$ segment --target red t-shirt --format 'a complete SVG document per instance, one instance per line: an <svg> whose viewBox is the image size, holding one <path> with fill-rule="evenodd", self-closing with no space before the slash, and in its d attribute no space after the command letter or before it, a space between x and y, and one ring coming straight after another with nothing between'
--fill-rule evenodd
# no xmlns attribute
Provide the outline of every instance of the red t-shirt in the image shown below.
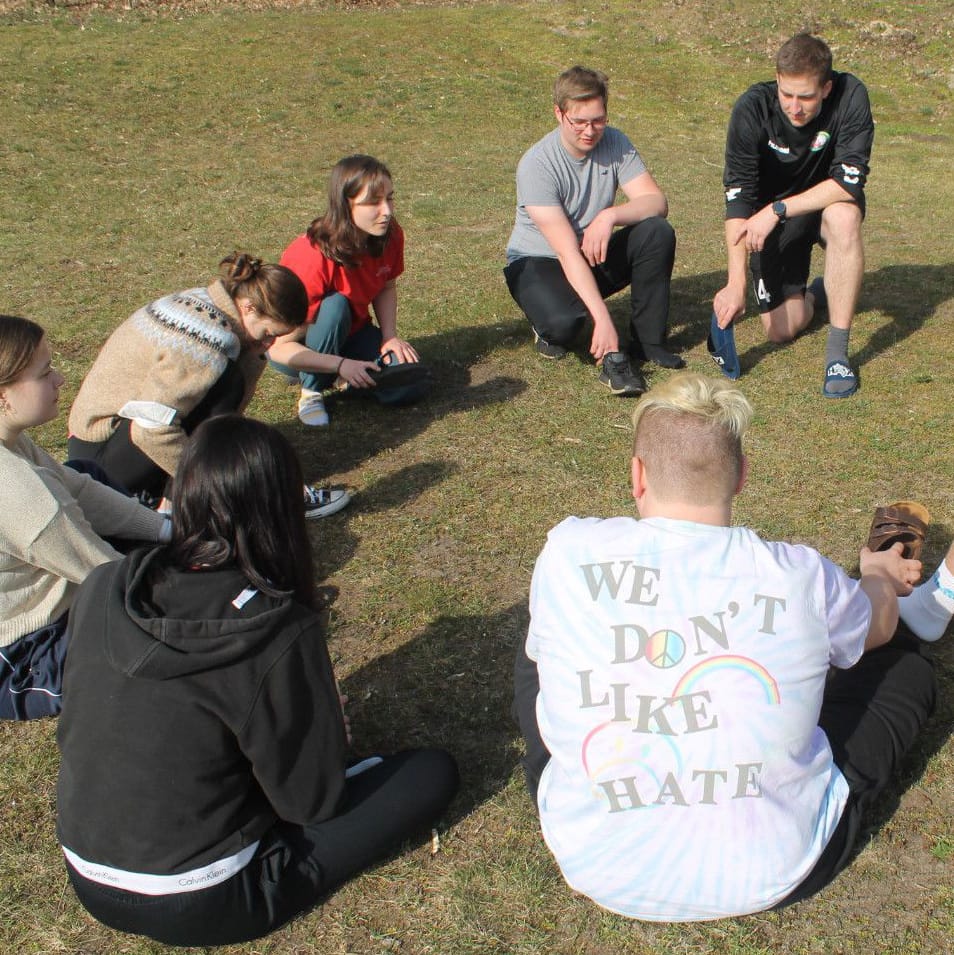
<svg viewBox="0 0 954 955"><path fill-rule="evenodd" d="M353 317L351 333L356 332L370 321L369 306L389 281L398 277L404 271L404 234L397 222L392 222L390 236L382 256L376 258L366 255L361 258L357 267L347 268L326 257L319 247L313 244L306 235L299 236L284 251L279 263L295 272L305 285L308 296L308 321L313 322L322 299L333 292L339 292L347 298L351 306Z"/></svg>

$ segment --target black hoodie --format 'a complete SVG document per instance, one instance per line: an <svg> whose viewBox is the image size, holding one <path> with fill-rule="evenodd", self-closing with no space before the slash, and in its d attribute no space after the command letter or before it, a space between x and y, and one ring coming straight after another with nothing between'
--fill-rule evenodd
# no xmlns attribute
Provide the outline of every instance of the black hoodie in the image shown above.
<svg viewBox="0 0 954 955"><path fill-rule="evenodd" d="M260 838L279 819L299 824L332 818L344 791L345 735L335 680L318 615L290 599L270 597L254 590L237 569L182 572L162 567L162 547L136 551L122 561L97 567L81 587L70 614L70 643L64 678L63 710L58 729L61 763L58 787L58 832L61 843L87 861L139 873L173 874L228 857Z"/></svg>

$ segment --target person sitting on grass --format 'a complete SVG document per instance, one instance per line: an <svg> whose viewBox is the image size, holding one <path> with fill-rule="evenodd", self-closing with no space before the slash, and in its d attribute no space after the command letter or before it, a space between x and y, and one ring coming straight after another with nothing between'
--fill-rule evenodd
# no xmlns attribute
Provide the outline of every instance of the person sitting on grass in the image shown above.
<svg viewBox="0 0 954 955"><path fill-rule="evenodd" d="M356 761L316 602L311 546L305 528L299 462L287 439L264 423L233 415L213 418L198 426L184 452L172 497L173 539L168 545L139 550L92 573L79 592L71 618L72 639L64 681L64 707L57 734L61 757L57 796L57 829L70 879L81 902L94 917L113 928L177 946L213 946L243 942L265 935L316 904L337 887L437 822L458 787L457 763L442 749L417 749Z"/></svg>
<svg viewBox="0 0 954 955"><path fill-rule="evenodd" d="M525 765L546 841L570 886L608 909L638 919L675 922L736 916L791 904L823 888L848 864L867 809L895 775L935 706L936 675L918 640L898 629L898 595L910 595L922 564L903 556L900 540L883 551L861 550L859 581L807 546L764 541L752 530L731 524L733 499L746 484L747 462L741 444L753 410L740 390L728 381L684 372L655 387L635 409L631 486L640 518L568 519L552 530L536 564L531 587L529 632L516 660L515 707L527 745ZM930 591L917 604L936 602Z"/></svg>
<svg viewBox="0 0 954 955"><path fill-rule="evenodd" d="M298 418L308 426L328 426L329 418L322 393L336 387L366 390L384 404L406 404L422 399L430 388L423 365L414 380L400 387L378 387L374 377L384 359L394 363L419 363L420 357L412 345L400 337L397 330L397 280L404 270L404 233L394 216L393 180L386 165L367 155L353 155L340 160L331 171L327 212L313 220L306 233L293 240L279 260L301 278L309 294L307 324L279 337L268 353L275 369L301 383Z"/></svg>
<svg viewBox="0 0 954 955"><path fill-rule="evenodd" d="M266 264L246 253L235 252L220 262L220 277L208 285L165 296L138 310L109 336L80 387L69 416L69 454L72 459L93 461L116 483L149 500L157 500L167 493L169 480L175 476L187 438L199 423L214 415L246 409L265 366L265 353L277 337L304 323L307 306L305 289L293 272L279 265ZM304 487L306 516L320 519L346 507L350 497L345 489Z"/></svg>
<svg viewBox="0 0 954 955"><path fill-rule="evenodd" d="M0 483L3 505L0 509L0 718L23 720L55 715L60 711L62 674L68 641L67 626L69 611L79 584L98 566L121 556L105 538L152 542L170 538L170 520L90 476L59 463L31 440L26 431L56 418L63 377L53 365L50 344L41 326L22 317L0 315Z"/></svg>

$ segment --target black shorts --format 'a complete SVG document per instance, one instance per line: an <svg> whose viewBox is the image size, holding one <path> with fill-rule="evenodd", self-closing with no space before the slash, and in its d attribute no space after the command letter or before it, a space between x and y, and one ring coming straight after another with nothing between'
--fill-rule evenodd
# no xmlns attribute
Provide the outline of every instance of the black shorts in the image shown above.
<svg viewBox="0 0 954 955"><path fill-rule="evenodd" d="M755 252L750 255L750 266L757 305L759 313L767 313L778 307L785 300L803 293L806 286L810 270L812 249L815 244L821 244L821 211L787 220L774 229L767 239L761 252Z"/></svg>

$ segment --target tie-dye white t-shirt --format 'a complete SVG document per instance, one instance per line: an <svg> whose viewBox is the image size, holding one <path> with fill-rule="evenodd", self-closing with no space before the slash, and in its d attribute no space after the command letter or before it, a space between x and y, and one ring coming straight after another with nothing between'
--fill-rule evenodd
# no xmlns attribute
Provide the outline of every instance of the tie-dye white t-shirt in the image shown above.
<svg viewBox="0 0 954 955"><path fill-rule="evenodd" d="M828 666L851 667L861 656L870 620L871 604L857 582L809 547L762 541L753 531L664 519L568 519L552 530L536 564L531 591L527 654L539 666L540 688L536 711L542 737L552 755L541 779L538 798L543 835L569 884L606 908L634 918L670 921L710 919L759 911L784 898L812 869L839 821L849 791L818 722Z"/></svg>

